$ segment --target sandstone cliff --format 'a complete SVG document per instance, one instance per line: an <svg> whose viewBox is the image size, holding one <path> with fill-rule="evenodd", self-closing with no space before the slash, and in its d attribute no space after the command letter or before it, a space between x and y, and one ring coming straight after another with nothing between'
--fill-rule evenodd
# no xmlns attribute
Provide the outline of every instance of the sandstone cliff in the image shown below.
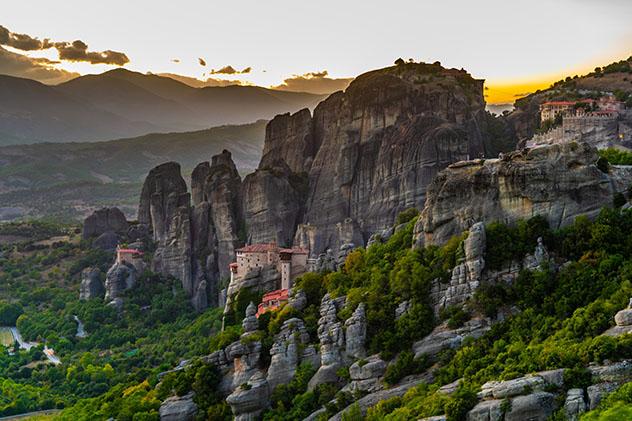
<svg viewBox="0 0 632 421"><path fill-rule="evenodd" d="M234 258L234 251L240 242L239 232L242 227L241 180L229 151L225 151L212 157L211 163L201 163L193 172L191 181L192 201L178 164L173 162L160 165L150 172L144 183L139 208L139 223L151 230L156 249L152 263L152 270L178 278L196 309L201 310L209 305L217 305L219 280L229 277L228 265Z"/></svg>
<svg viewBox="0 0 632 421"><path fill-rule="evenodd" d="M453 235L457 235L466 230L475 222L487 223L497 221L511 224L520 219L527 219L536 215L545 216L553 229L570 224L579 215L596 215L602 207L612 204L615 192L624 192L632 179L629 169L612 166L605 173L596 166L598 158L597 150L585 144L569 143L507 153L499 159L466 161L454 164L438 174L429 187L425 206L415 228L416 244L420 246L427 244L442 244Z"/></svg>
<svg viewBox="0 0 632 421"><path fill-rule="evenodd" d="M330 248L337 252L344 243L363 245L372 233L390 226L398 213L409 207L422 207L426 189L434 174L452 162L485 155L487 120L484 108L483 81L474 79L464 71L443 68L439 65L408 63L367 73L356 78L346 91L335 93L317 106L312 118L306 109L296 114L277 116L267 127L264 155L258 171L246 179L244 193L247 226L253 241L277 241L287 243L289 233L297 232L293 242L310 248L313 257ZM292 182L292 176L306 174L307 193L304 197Z"/></svg>

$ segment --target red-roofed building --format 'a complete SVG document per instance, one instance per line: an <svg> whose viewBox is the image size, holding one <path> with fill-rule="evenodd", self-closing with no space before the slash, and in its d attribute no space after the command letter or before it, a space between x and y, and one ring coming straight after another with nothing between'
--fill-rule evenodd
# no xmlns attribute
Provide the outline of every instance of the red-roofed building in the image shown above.
<svg viewBox="0 0 632 421"><path fill-rule="evenodd" d="M262 314L266 312L271 311L278 309L288 302L289 296L289 289L281 289L267 293L263 296L262 301L258 306L258 309L256 315L257 318Z"/></svg>
<svg viewBox="0 0 632 421"><path fill-rule="evenodd" d="M584 100L572 101L551 101L540 104L541 121L543 122L547 120L554 120L559 113L564 114L568 112L574 111L577 104L584 104L593 105L597 102L592 99L582 99Z"/></svg>
<svg viewBox="0 0 632 421"><path fill-rule="evenodd" d="M274 243L259 243L245 246L236 250L236 262L230 264L231 276L231 281L237 277L243 277L249 272L257 268L263 268L267 266L276 266L277 270L281 273L281 289L287 289L291 288L293 282L296 277L305 272L307 264L308 251L301 248L280 248Z"/></svg>
<svg viewBox="0 0 632 421"><path fill-rule="evenodd" d="M116 262L120 264L125 262L131 264L135 266L140 258L142 260L143 252L137 249L127 248L122 248L119 246L116 251Z"/></svg>

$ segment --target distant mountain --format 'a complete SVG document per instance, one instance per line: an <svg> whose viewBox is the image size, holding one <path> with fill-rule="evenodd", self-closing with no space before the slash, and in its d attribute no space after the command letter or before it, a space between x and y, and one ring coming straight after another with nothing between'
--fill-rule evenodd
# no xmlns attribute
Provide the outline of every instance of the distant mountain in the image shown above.
<svg viewBox="0 0 632 421"><path fill-rule="evenodd" d="M159 132L198 130L225 124L243 124L263 119L269 119L278 114L296 111L303 108L313 108L324 96L314 94L278 91L252 86L237 86L196 88L167 77L117 69L97 75L86 75L55 86L49 86L30 80L7 76L0 76L0 145L35 143L43 142L94 141Z"/></svg>
<svg viewBox="0 0 632 421"><path fill-rule="evenodd" d="M261 157L265 132L266 120L261 120L255 123L237 126L222 126L200 131L181 133L150 134L139 137L92 143L47 143L0 147L0 220L24 216L53 216L65 219L79 218L96 207L107 204L120 206L132 217L135 213L142 181L151 168L163 162L176 161L182 165L183 174L189 175L195 165L226 149L231 151L238 170L245 176L256 168Z"/></svg>

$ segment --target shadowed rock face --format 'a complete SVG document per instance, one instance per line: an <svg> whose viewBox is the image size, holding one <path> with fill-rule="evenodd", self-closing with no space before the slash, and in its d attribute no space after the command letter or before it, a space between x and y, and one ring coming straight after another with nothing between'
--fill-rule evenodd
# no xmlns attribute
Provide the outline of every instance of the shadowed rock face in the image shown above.
<svg viewBox="0 0 632 421"><path fill-rule="evenodd" d="M615 193L626 189L632 179L628 169L612 167L608 173L603 172L595 165L598 158L597 150L585 144L569 143L513 152L505 155L500 159L468 161L452 165L437 176L429 187L425 207L415 228L416 245L441 244L470 227L476 221L487 223L494 221L502 221L509 224L538 215L545 216L553 229L572 223L577 215L596 215L603 206L611 204Z"/></svg>
<svg viewBox="0 0 632 421"><path fill-rule="evenodd" d="M239 241L239 231L243 223L241 217L241 180L229 151L225 151L212 157L211 163L205 162L195 168L191 180L193 205L185 182L180 173L180 166L173 162L160 165L150 172L143 187L139 209L139 222L151 229L157 246L152 263L152 270L180 279L195 308L201 310L208 305L217 305L217 286L220 279L228 277L228 265L234 258L234 253Z"/></svg>
<svg viewBox="0 0 632 421"><path fill-rule="evenodd" d="M84 240L93 237L97 237L107 233L126 234L128 229L128 223L122 211L115 207L110 208L103 208L95 211L84 220L82 236Z"/></svg>
<svg viewBox="0 0 632 421"><path fill-rule="evenodd" d="M370 72L358 77L345 92L335 93L317 106L311 119L305 110L293 115L278 116L268 124L263 158L258 172L246 179L244 194L247 225L254 241L285 240L288 232L297 231L295 219L301 221L295 243L309 243L313 257L329 248L336 250L351 238L356 245L363 245L370 234L391 225L399 212L409 207L421 207L425 198L426 186L438 171L455 161L481 156L484 152L485 118L482 84L463 71L442 69L439 65L407 64ZM279 161L283 161L293 174L305 172L307 176L307 193L303 201L295 188L291 188L290 175L275 172L269 168L280 167ZM340 228L340 224L355 227L355 232L350 234ZM287 217L278 218L279 210Z"/></svg>

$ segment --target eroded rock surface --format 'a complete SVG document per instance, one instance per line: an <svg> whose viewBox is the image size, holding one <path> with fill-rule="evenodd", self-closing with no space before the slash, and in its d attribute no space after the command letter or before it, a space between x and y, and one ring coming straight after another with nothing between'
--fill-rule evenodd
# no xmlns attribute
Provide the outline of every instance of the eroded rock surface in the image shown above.
<svg viewBox="0 0 632 421"><path fill-rule="evenodd" d="M101 272L96 268L87 268L82 271L82 278L80 286L80 300L88 300L96 298L102 298L105 292L104 286L100 278Z"/></svg>
<svg viewBox="0 0 632 421"><path fill-rule="evenodd" d="M82 238L87 239L93 237L97 237L105 233L113 233L121 235L126 234L128 229L128 223L125 216L122 211L115 207L106 208L106 207L95 211L85 219L83 225Z"/></svg>
<svg viewBox="0 0 632 421"><path fill-rule="evenodd" d="M159 409L160 421L190 421L194 420L198 410L197 406L193 400L193 393L191 393L181 397L175 396L167 398L161 405Z"/></svg>
<svg viewBox="0 0 632 421"><path fill-rule="evenodd" d="M511 224L520 219L528 219L536 215L545 217L553 229L571 224L578 215L595 216L603 206L611 204L615 193L626 189L631 179L627 169L611 167L609 173L603 172L595 165L599 157L596 149L586 144L568 143L547 146L505 154L501 159L477 160L461 162L451 165L437 175L429 187L425 206L415 228L416 244L420 246L431 244L442 244L450 238L470 228L473 223L499 221Z"/></svg>
<svg viewBox="0 0 632 421"><path fill-rule="evenodd" d="M130 264L124 263L115 263L107 272L105 284L105 301L111 301L115 299L120 298L123 292L131 288L135 285L137 278L137 273L135 268Z"/></svg>

